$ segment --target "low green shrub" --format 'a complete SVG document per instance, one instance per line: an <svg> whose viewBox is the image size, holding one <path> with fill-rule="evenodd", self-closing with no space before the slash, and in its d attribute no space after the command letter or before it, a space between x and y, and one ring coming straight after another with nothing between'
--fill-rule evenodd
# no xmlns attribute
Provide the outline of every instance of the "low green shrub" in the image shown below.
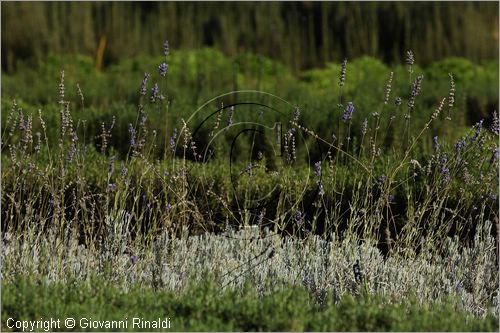
<svg viewBox="0 0 500 333"><path fill-rule="evenodd" d="M67 331L62 323L65 318L74 318L76 322L75 331L228 331L498 331L498 316L490 315L481 319L471 317L459 309L459 305L452 299L436 304L419 304L415 297L403 300L361 295L344 297L335 304L329 294L323 306L317 305L304 288L292 287L271 294L263 295L248 285L241 290L228 290L221 292L215 284L207 281L193 284L182 295L167 291L157 291L139 286L132 286L125 291L101 279L94 279L86 283L68 281L67 283L48 283L25 276L18 276L13 283L2 282L3 330L11 331L7 325L8 317L17 320L37 320L51 318L61 318L61 327L50 331ZM167 328L149 328L133 327L133 317L151 321L168 319L171 326ZM114 329L84 326L90 321L118 321L126 319L127 328Z"/></svg>

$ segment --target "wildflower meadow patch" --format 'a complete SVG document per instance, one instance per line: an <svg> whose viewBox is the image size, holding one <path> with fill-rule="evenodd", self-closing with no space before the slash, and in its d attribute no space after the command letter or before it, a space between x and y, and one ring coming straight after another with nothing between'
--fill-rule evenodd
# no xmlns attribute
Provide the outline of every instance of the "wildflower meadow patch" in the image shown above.
<svg viewBox="0 0 500 333"><path fill-rule="evenodd" d="M2 328L17 331L28 325L51 325L52 330L168 330L206 330L483 330L498 331L498 223L499 127L497 111L467 127L460 94L471 87L458 79L461 73L439 73L418 67L418 52L407 51L404 64L388 69L368 57L294 75L277 63L256 79L240 70L227 74L229 60L214 50L176 51L164 40L163 55L129 65L127 61L106 73L83 73L62 63L56 84L53 70L40 71L36 89L42 91L52 84L54 95L40 97L13 93L17 85L26 83L21 75L3 75L2 110ZM201 69L205 61L217 59L216 70L201 70L194 76L180 64L193 58ZM240 68L255 66L251 57L240 60ZM63 322L38 320L58 314ZM220 84L211 90L204 82Z"/></svg>

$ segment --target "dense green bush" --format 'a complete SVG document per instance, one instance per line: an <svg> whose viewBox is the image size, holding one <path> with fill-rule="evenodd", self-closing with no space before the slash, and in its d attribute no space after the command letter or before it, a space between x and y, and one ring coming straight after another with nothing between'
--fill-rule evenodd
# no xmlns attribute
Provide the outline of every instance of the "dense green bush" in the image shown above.
<svg viewBox="0 0 500 333"><path fill-rule="evenodd" d="M456 301L451 298L442 304L419 304L416 298L401 300L362 295L344 297L335 305L332 295L328 295L324 305L319 306L302 287L293 287L263 296L248 284L241 290L228 290L221 292L217 286L209 281L193 284L183 293L179 295L169 291L155 291L136 285L125 291L100 279L94 279L86 283L71 281L64 283L50 283L20 275L13 284L2 281L3 329L7 331L6 321L9 317L18 320L38 320L42 318L61 318L61 325L67 317L75 318L77 324L74 330L105 331L117 329L82 329L79 323L81 318L104 321L128 319L127 331L142 331L143 329L132 327L132 318L136 317L151 320L170 318L171 330L180 331L362 331L498 331L498 317L490 315L482 319L473 318L460 310ZM60 329L52 329L66 331L63 324Z"/></svg>

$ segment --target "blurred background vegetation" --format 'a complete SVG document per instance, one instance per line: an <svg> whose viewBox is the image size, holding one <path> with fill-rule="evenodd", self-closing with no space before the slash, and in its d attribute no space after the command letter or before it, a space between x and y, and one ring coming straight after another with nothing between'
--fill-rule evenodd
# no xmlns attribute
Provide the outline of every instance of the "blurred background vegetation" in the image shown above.
<svg viewBox="0 0 500 333"><path fill-rule="evenodd" d="M414 50L418 63L425 66L436 60L451 56L465 57L475 63L498 58L498 2L401 2L24 2L2 3L1 23L2 31L2 71L12 72L20 65L19 60L40 60L52 54L82 54L94 57L101 38L106 38L104 65L115 63L121 59L147 54L156 55L161 52L161 42L167 37L174 49L214 47L231 57L244 52L259 54L281 62L294 71L323 66L329 62L339 62L346 58L351 59L366 55L375 57L388 64L400 63L405 50Z"/></svg>

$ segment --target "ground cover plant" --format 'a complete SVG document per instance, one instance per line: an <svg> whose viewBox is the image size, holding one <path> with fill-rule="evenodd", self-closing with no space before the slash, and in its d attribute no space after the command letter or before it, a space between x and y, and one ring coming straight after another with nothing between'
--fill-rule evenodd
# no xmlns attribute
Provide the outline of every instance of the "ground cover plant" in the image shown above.
<svg viewBox="0 0 500 333"><path fill-rule="evenodd" d="M164 318L171 313L176 315L169 318L171 329L178 331L296 331L495 331L498 327L498 318L489 314L485 320L478 319L454 307L454 303L450 301L436 303L427 308L422 306L414 297L395 301L389 304L374 295L347 296L336 302L329 298L321 307L311 299L309 292L302 287L292 286L269 295L262 296L247 283L241 291L227 290L221 292L217 284L211 283L190 286L185 294L180 295L168 290L158 292L134 286L126 292L100 279L92 279L87 283L75 281L76 288L60 282L52 284L30 279L21 279L3 287L6 295L3 301L4 315L10 316L16 314L16 318L46 318L57 311L61 316L75 318L87 330L114 331L113 322L121 321L132 314L138 318ZM141 331L130 322L126 327L121 327L125 331ZM166 331L166 329L147 328L147 331ZM104 321L100 328L97 320ZM47 297L53 301L46 302Z"/></svg>
<svg viewBox="0 0 500 333"><path fill-rule="evenodd" d="M174 313L183 305L193 283L211 283L211 290L193 292L211 305L211 294L231 298L247 284L251 290L247 306L255 319L246 326L222 326L216 317L232 315L215 306L213 326L200 326L186 317L185 329L348 329L338 315L347 312L346 319L377 311L379 302L389 311L358 329L499 329L491 323L498 321L498 114L489 110L498 100L498 63L477 66L455 57L425 69L417 67L413 51L406 54L406 63L392 69L369 57L335 64L295 76L284 67L265 58L245 55L232 62L212 49L173 54L165 41L163 57L133 60L111 69L109 74L93 73L87 58L78 58L78 65L59 71L59 93L56 101L44 74L52 78L60 60L54 58L40 69L1 79L7 87L2 93L2 285L9 314L31 318L38 315L17 304L12 293L38 289L29 281L39 281L47 293L66 290L64 285L97 282L106 293L108 282L127 292L142 288L149 293L173 293L180 300ZM273 303L296 291L309 306L305 321L282 326L253 326L267 306L251 312L258 298ZM451 321L438 326L415 326L399 321L388 324L399 310L390 306L408 301L416 312L444 301L450 309L461 311L455 327ZM485 119L472 119L473 127L464 126L471 118L468 109L483 112ZM33 90L22 91L25 82L45 80ZM80 76L96 85L73 82ZM294 308L275 314L293 316ZM90 101L84 90L92 89ZM431 309L422 316L434 316Z"/></svg>

